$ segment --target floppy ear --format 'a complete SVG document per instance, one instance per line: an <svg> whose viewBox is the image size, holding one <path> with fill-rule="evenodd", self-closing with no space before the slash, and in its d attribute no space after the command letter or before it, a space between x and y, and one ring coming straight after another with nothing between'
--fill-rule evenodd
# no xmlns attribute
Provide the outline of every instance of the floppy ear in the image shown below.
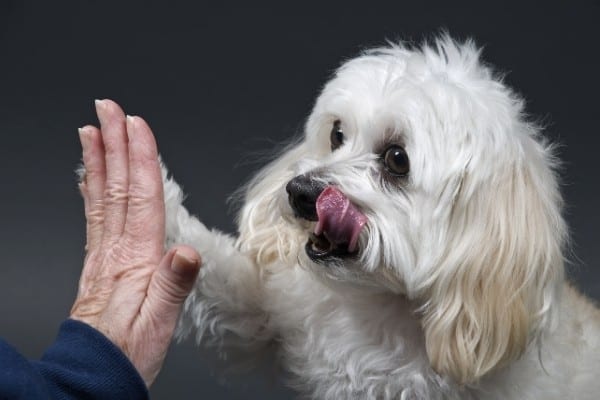
<svg viewBox="0 0 600 400"><path fill-rule="evenodd" d="M550 167L550 152L532 139L527 138L530 148L522 149L528 157L527 161L522 160L493 173L496 177L483 182L473 182L473 175L467 172L464 177L449 218L448 247L436 272L423 307L424 314L423 323L428 357L435 372L452 378L459 384L473 383L489 372L505 365L521 356L528 345L550 321L554 302L563 276L562 248L566 230L560 213L561 201L555 177Z"/></svg>
<svg viewBox="0 0 600 400"><path fill-rule="evenodd" d="M295 176L294 168L296 163L308 154L307 146L304 141L287 148L280 157L276 159L261 170L247 185L244 198L244 205L238 216L239 236L237 241L241 251L245 252L259 265L267 264L277 259L284 259L297 254L299 244L297 239L300 235L293 229L299 229L290 224L285 222L280 211L287 206L287 197L284 193L287 182Z"/></svg>

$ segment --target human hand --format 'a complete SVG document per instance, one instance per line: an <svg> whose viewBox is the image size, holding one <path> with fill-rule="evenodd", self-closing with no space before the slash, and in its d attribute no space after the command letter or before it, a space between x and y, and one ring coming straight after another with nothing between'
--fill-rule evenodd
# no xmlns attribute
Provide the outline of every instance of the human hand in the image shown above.
<svg viewBox="0 0 600 400"><path fill-rule="evenodd" d="M100 130L90 125L80 129L85 175L80 187L84 200L86 220L87 250L77 297L71 311L71 318L87 323L104 334L126 354L149 387L157 376L169 346L182 305L193 286L199 270L200 257L196 251L186 246L176 246L164 254L165 218L163 187L156 145L152 132L144 120L138 117L126 117L118 105L110 100L96 101L96 109L100 123Z"/></svg>

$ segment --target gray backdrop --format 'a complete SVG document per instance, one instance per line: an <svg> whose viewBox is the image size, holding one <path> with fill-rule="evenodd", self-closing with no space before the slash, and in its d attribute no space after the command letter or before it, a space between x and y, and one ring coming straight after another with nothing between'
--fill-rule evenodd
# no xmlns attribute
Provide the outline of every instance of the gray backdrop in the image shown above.
<svg viewBox="0 0 600 400"><path fill-rule="evenodd" d="M319 90L335 67L364 47L382 44L385 38L419 41L444 28L459 39L471 36L485 48L484 58L506 74L506 81L528 99L528 111L548 125L547 134L561 145L563 189L567 204L565 214L573 235L571 276L588 295L600 300L600 281L598 237L598 168L600 68L599 47L600 30L598 2L572 3L568 6L510 6L502 2L477 6L396 2L391 6L372 3L329 5L210 7L197 2L23 1L0 0L0 160L1 202L0 334L29 357L37 357L52 341L59 323L67 316L76 292L84 245L84 218L73 171L80 157L76 127L95 121L93 98L115 98L129 114L143 115L155 130L160 150L173 173L189 194L186 205L208 225L234 232L232 213L224 201L259 165L257 154L271 152L275 145L299 131ZM200 398L291 398L294 393L283 388L280 379L263 372L222 381L211 369L215 355L188 342L172 347L164 369L151 391L155 399Z"/></svg>

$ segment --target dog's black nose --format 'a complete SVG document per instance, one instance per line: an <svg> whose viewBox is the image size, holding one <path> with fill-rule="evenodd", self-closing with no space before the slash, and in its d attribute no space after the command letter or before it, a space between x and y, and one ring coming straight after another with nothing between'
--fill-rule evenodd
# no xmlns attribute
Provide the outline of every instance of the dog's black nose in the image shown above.
<svg viewBox="0 0 600 400"><path fill-rule="evenodd" d="M313 221L317 221L316 204L316 200L326 186L324 183L315 180L309 175L306 174L297 176L286 184L286 190L289 196L289 202L296 216Z"/></svg>

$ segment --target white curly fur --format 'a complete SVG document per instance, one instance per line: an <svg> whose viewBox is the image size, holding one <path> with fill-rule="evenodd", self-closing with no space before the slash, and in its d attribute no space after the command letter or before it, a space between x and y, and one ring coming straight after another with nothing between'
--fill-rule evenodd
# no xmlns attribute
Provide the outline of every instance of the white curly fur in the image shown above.
<svg viewBox="0 0 600 400"><path fill-rule="evenodd" d="M322 91L306 124L305 136L264 169L248 184L236 238L209 230L182 207L182 191L164 170L168 243L187 243L197 248L205 261L197 284L186 304L178 332L181 337L193 332L199 341L205 338L225 347L240 346L253 351L275 342L284 367L291 373L294 387L317 399L597 399L600 392L600 312L565 282L563 253L567 232L561 213L561 202L551 148L540 135L538 128L523 117L523 102L480 62L479 51L471 41L460 44L445 36L418 49L394 44L367 52L343 64ZM312 262L303 249L312 224L294 217L284 188L289 180L306 172L340 188L369 218L359 240L359 257L326 264ZM385 178L380 153L389 144L402 144L410 159L410 175L401 181ZM330 131L334 120L342 122L346 142L337 151L330 151Z"/></svg>

